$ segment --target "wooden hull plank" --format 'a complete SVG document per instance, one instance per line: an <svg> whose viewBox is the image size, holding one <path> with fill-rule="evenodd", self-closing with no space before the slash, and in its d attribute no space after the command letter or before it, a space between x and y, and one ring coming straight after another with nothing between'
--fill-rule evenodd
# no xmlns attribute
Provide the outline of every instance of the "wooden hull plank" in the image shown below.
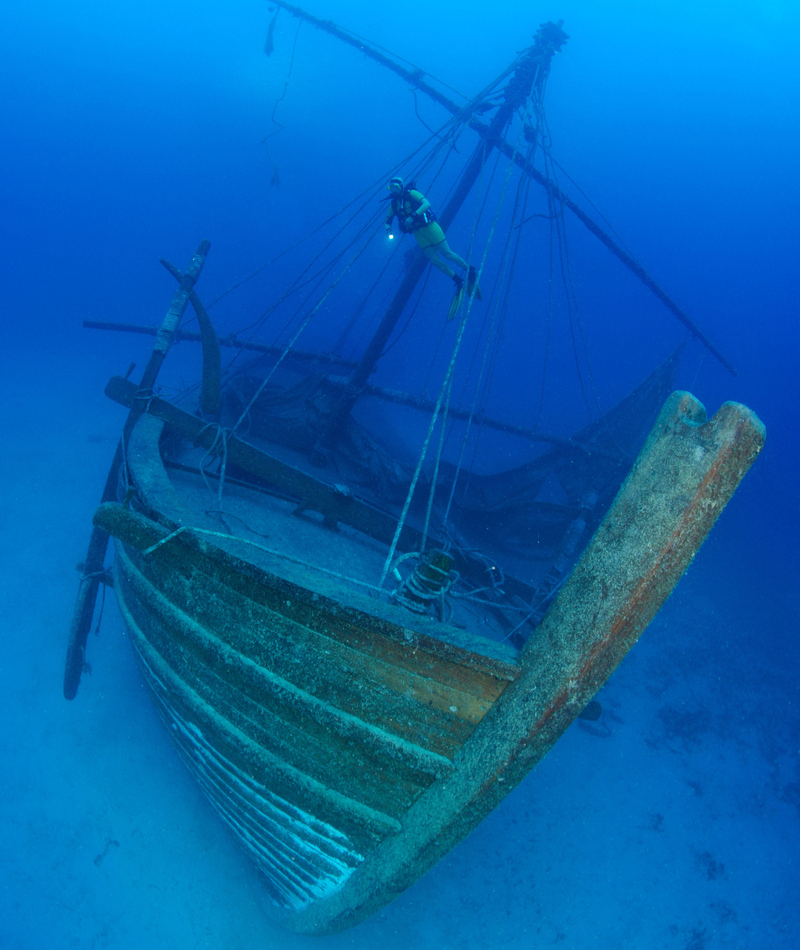
<svg viewBox="0 0 800 950"><path fill-rule="evenodd" d="M456 738L466 738L501 693L507 682L479 674L468 677L456 669L452 675L458 686L446 684L447 664L435 664L436 677L431 675L431 663L425 654L420 659L420 671L412 670L406 656L402 664L395 663L399 644L341 617L338 611L328 612L322 602L314 614L299 608L295 600L301 595L297 590L273 589L240 593L203 571L202 581L197 570L183 574L174 569L161 579L159 571L151 571L156 583L169 583L170 599L180 604L200 584L208 596L189 610L203 627L223 631L227 643L285 675L288 679L321 696L327 688L335 688L342 698L336 702L345 710L371 705L377 707L375 715L397 695L401 718L431 720L436 728L446 728L451 721ZM372 701L362 693L371 690ZM398 735L409 731L400 726ZM354 698L349 702L344 698L348 693Z"/></svg>
<svg viewBox="0 0 800 950"><path fill-rule="evenodd" d="M380 661L305 627L294 618L311 619L318 626L341 629L343 612L347 626L354 629L356 619L365 626L371 618L353 611L343 611L337 604L260 571L248 577L248 565L224 565L219 572L219 560L226 562L229 556L182 534L155 550L139 565L153 585L166 592L169 601L185 605L200 626L223 632L227 643L307 692L386 731L438 755L452 756L508 682L469 670L474 684L472 694L440 684L447 675L440 670L438 680L391 666L397 645L393 639ZM169 530L118 506L108 505L98 509L94 520L125 541L145 548ZM192 595L199 588L205 592L203 599ZM428 659L425 651L417 651L424 662ZM423 662L424 673L429 673L428 664Z"/></svg>
<svg viewBox="0 0 800 950"><path fill-rule="evenodd" d="M281 838L257 820L238 816L246 794L224 777L228 764L262 789L348 836L359 861L334 886L324 873L318 880L314 861L272 869L272 888L281 892L288 926L301 932L329 932L353 925L396 896L470 831L551 747L632 646L677 581L763 444L763 426L749 410L728 403L707 423L703 407L687 394L675 394L667 403L628 479L573 573L521 656L521 669L490 657L474 658L465 648L437 641L308 588L254 564L220 544L209 544L190 530L169 538L176 525L160 506L168 494L153 456L151 435L142 441L147 489L142 500L156 520L111 504L97 509L96 522L124 542L146 589L158 592L198 630L214 630L233 654L240 654L297 692L434 753L437 739L448 742L454 768L420 791L398 789L375 809L381 781L349 795L329 786L312 761L293 759L279 743L270 747L258 721L259 692L238 700L223 689L221 700L206 673L195 675L193 687L182 681L157 649L187 652L176 661L188 670L203 650L200 639L167 645L157 632L132 634L153 690L162 694L162 707L185 721L186 758L204 773L210 754L199 755L193 736L202 735L224 767L202 781L228 823L246 823L237 834L260 858L262 871L283 858L271 846ZM436 707L461 692L478 703L465 713ZM403 719L429 728L423 739L403 734ZM449 668L458 669L458 689L446 682ZM300 719L287 712L289 721L299 729ZM412 683L426 681L426 692Z"/></svg>
<svg viewBox="0 0 800 950"><path fill-rule="evenodd" d="M292 716L308 728L311 724L341 736L348 745L356 744L379 756L397 760L413 771L431 775L445 774L453 767L446 757L431 753L423 747L406 741L393 734L378 729L360 719L334 707L256 663L251 654L245 655L221 640L186 615L170 619L169 626L217 672L235 679L240 688L267 709L291 710ZM117 552L127 576L137 570L121 546ZM171 602L167 612L173 615L179 611Z"/></svg>
<svg viewBox="0 0 800 950"><path fill-rule="evenodd" d="M136 649L136 654L144 678L159 713L182 759L207 797L262 873L270 895L278 906L295 909L340 885L363 859L354 842L331 825L290 803L235 766L216 749L197 726L185 719L148 662L145 654Z"/></svg>
<svg viewBox="0 0 800 950"><path fill-rule="evenodd" d="M511 659L485 654L442 638L443 630L456 639L462 634L430 618L416 617L414 629L376 614L383 605L358 595L354 597L365 610L354 609L328 598L327 604L334 607L338 622L325 631L328 636L358 638L361 650L393 650L395 664L426 675L444 684L458 686L462 677L470 684L479 681L470 674L471 670L488 675L487 684L496 679L511 681L519 674L519 667ZM131 478L156 521L177 522L171 526L211 528L216 526L201 511L190 508L173 486L160 454L158 442L165 423L155 416L143 415L131 435L127 457ZM286 589L260 583L265 573L250 563L254 548L242 544L225 546L226 553L233 558L225 572L227 586L240 585L238 589L248 597L263 596L272 590L274 599L267 604L313 629L324 612L318 609L320 600L324 601L322 575L313 575L316 593L310 597L296 597L289 606L294 610L282 610L292 588L291 581L286 580ZM480 640L480 647L497 652L499 645L490 641ZM182 413L195 425L197 418L165 403L168 407ZM223 560L217 555L215 571L224 570ZM269 461L274 461L253 447L246 447ZM334 595L351 592L341 584ZM160 405L159 400L152 400L149 408L155 411ZM256 587L250 591L249 579L256 579ZM145 529L140 537L153 536ZM365 629L370 632L366 637L361 633Z"/></svg>
<svg viewBox="0 0 800 950"><path fill-rule="evenodd" d="M416 757L412 759L410 743L399 750L391 737L363 727L353 716L341 731L343 717L308 695L305 709L298 714L297 703L285 701L299 693L286 682L275 692L269 671L262 669L197 626L145 583L122 549L117 548L117 591L145 637L175 673L223 716L255 742L295 768L347 796L396 817L401 815L438 774L453 771L450 761L436 756L438 769L422 771L408 762L421 760L425 751L418 748Z"/></svg>
<svg viewBox="0 0 800 950"><path fill-rule="evenodd" d="M160 692L161 700L176 712L181 721L189 723L228 764L286 802L292 804L356 843L358 853L368 850L372 843L388 834L399 831L401 826L395 819L338 793L300 772L260 746L222 716L174 673L168 662L153 648L122 600L121 609L137 652L146 666L149 684Z"/></svg>

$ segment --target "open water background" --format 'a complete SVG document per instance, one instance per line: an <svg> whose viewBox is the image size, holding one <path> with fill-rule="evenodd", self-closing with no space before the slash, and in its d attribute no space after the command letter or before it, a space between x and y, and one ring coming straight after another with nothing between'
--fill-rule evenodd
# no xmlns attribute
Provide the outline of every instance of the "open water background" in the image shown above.
<svg viewBox="0 0 800 950"><path fill-rule="evenodd" d="M740 370L735 380L690 346L684 380L712 412L727 398L749 404L767 423L768 445L675 594L603 691L603 734L574 725L544 762L467 841L396 902L356 930L320 941L275 930L264 911L258 880L179 763L146 697L113 603L88 651L93 670L70 705L61 696L63 653L84 549L123 413L101 396L106 378L146 359L147 341L81 330L84 317L154 324L162 319L174 288L158 257L185 265L202 237L214 245L199 290L210 298L322 220L426 137L404 83L332 39L303 27L270 150L282 180L276 188L263 141L288 74L297 25L280 16L270 59L262 51L270 15L266 3L44 2L7 7L0 39L1 363L4 435L0 457L3 634L0 751L0 946L4 948L189 947L474 948L792 948L800 944L800 773L798 604L798 175L800 164L800 8L789 0L516 3L407 2L390 10L360 2L314 0L310 12L350 27L470 94L501 72L542 20L563 18L571 40L554 62L547 100L555 156L612 222L647 267ZM599 397L609 404L682 337L671 316L640 294L615 263L574 236L587 336L598 368ZM564 370L562 401L550 405L551 421L571 422L575 382ZM526 361L506 383L509 402L527 393ZM198 358L187 344L173 358L175 382ZM245 297L247 316L270 291L270 274ZM233 307L222 317L222 331L244 323ZM458 250L466 239L456 222L447 236ZM419 102L428 123L442 121L434 106Z"/></svg>

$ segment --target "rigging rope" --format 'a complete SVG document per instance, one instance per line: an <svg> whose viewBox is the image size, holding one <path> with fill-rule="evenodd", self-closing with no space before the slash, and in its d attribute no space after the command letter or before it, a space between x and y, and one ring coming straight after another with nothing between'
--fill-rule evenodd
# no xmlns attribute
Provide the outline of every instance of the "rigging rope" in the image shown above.
<svg viewBox="0 0 800 950"><path fill-rule="evenodd" d="M235 432L249 416L251 409L312 319L345 275L362 255L378 229L371 227L382 211L371 214L366 224L362 225L344 249L336 251L314 274L308 275L344 232L374 199L374 185L361 194L371 194L345 222L277 302L266 311L252 326L254 336L269 316L291 295L306 287L311 287L305 298L279 332L277 338L291 334L279 357L241 413L231 432ZM515 222L519 219L520 195L524 190L523 217L528 192L519 185L512 213L512 228L505 243L499 277L495 280L498 289L486 335L486 340L467 425L445 514L445 522L449 518L457 479L462 468L466 447L481 398L488 368L488 381L493 377L496 368L498 327L503 325L508 306L510 289L520 245L521 232ZM474 291L467 305L466 312L459 322L459 330L446 374L441 386L429 427L380 581L382 586L404 525L436 424L441 425L423 531L423 552L427 540L442 457L447 438L449 412L453 389L455 361L461 347L474 300ZM528 138L531 109L535 118L533 143L523 164L532 164L537 141L541 143L546 169L552 166L549 148L549 132L543 110L542 99L546 85L546 76L538 89L534 81L535 99L526 101L525 114L513 112L506 127L517 117L521 119L488 239L484 248L478 271L478 280L482 274L505 200L512 172L518 163L519 146L523 137ZM585 339L570 269L570 262L564 227L564 205L556 206L553 192L549 190L548 195L552 236L554 230L558 241L558 251L573 340L573 349L584 398L591 413L582 379L576 334L576 323L585 352L593 391L594 387ZM453 117L442 128L447 134L432 133L425 145L435 139L432 147L419 160L417 174L422 174L429 169L441 151L446 149L443 161L433 180L441 174L455 147L456 136L465 123ZM302 315L311 300L347 253L368 232L367 240L328 287L310 311ZM478 189L468 256L471 261L476 232L490 194L493 173L483 193ZM369 289L367 295L340 339L340 346L382 277L383 270ZM391 345L395 345L413 317L413 310L405 325ZM226 373L241 354L241 350L228 365ZM412 157L423 151L424 145L412 152ZM483 177L486 155L479 169ZM551 262L550 297L552 281L552 266ZM487 149L483 142L478 148ZM219 493L221 506L222 484ZM518 239L512 242L512 233Z"/></svg>
<svg viewBox="0 0 800 950"><path fill-rule="evenodd" d="M362 199L364 199L296 278L285 292L250 325L239 330L238 334L251 331L245 342L250 342L260 331L266 321L286 299L326 273L330 273L337 263L355 244L370 225L385 213L382 208L374 211L366 225L362 227L344 248L316 274L304 281L303 279L338 239L375 200L380 194L389 176L411 160L433 142L433 148L422 158L420 174L426 169L447 141L435 134L427 139L389 172L374 181L357 196L298 241L237 282L208 304L209 309L231 292L254 278L285 255L329 224ZM449 129L448 137L452 137L459 124L459 116L450 116L438 132ZM244 350L240 348L232 357L223 370L223 376L229 376L234 366L243 355ZM306 303L300 305L291 319L295 319ZM287 329L287 324L275 339L275 343Z"/></svg>
<svg viewBox="0 0 800 950"><path fill-rule="evenodd" d="M502 191L495 212L494 219L484 249L482 258L476 274L475 283L468 299L466 311L460 323L456 340L449 365L439 393L428 431L392 542L389 554L385 563L380 582L382 587L392 561L410 506L438 417L443 403L445 407L441 423L443 433L446 425L449 400L456 360L459 352L475 298L475 291L483 271L489 249L492 243L510 179L515 165L513 158L509 163ZM439 449L436 460L435 476L432 480L423 536L423 551L427 537L430 513L435 492L443 442L440 438ZM477 212L473 220L472 245L479 220ZM476 208L479 207L480 192L476 196ZM481 167L482 176L486 159Z"/></svg>
<svg viewBox="0 0 800 950"><path fill-rule="evenodd" d="M571 259L566 233L566 223L563 202L559 202L555 214L556 230L559 237L559 256L561 263L562 282L564 286L572 336L574 358L583 397L591 419L593 419L593 411L587 395L581 370L578 343L575 334L576 326L583 351L591 394L599 417L603 422L605 431L621 455L626 458L630 455L620 444L615 434L610 428L603 412L597 392L592 364L571 269ZM543 155L545 159L545 172L561 194L561 191L550 153L550 132L546 117L543 112L544 124L547 130L547 147L543 146ZM548 191L548 198L555 206L555 197ZM549 163L550 171L546 171Z"/></svg>
<svg viewBox="0 0 800 950"><path fill-rule="evenodd" d="M336 278L333 283L307 315L285 347L279 358L265 378L231 430L235 434L237 429L272 378L274 374L289 354L295 343L331 293L365 251L377 232L376 228L351 259L345 268Z"/></svg>
<svg viewBox="0 0 800 950"><path fill-rule="evenodd" d="M460 451L443 519L444 524L448 522L459 478L463 468L464 459L472 426L478 413L478 401L481 397L481 384L483 383L484 400L488 397L497 362L500 338L507 314L516 261L521 242L521 231L511 228L507 236L502 257L500 270L492 293L493 307L477 382L464 434L462 438ZM524 188L525 197L521 214L523 214L530 188L530 180L521 175L518 185L517 196L512 214L512 225L519 211L519 191ZM483 426L479 424L478 433L473 448L472 463L464 485L464 498L466 499L471 475L476 458ZM516 237L513 255L506 280L511 235ZM489 372L484 382L486 367L491 352L491 362ZM486 407L485 402L480 414L484 412ZM503 287L502 299L499 293Z"/></svg>
<svg viewBox="0 0 800 950"><path fill-rule="evenodd" d="M489 352L493 349L496 356L495 337L493 332L499 308L502 304L504 317L510 290L510 279L513 274L509 274L509 281L504 280L509 258L511 237L514 232L513 226L509 231L504 247L499 275L496 282L497 288L502 287L505 282L506 292L501 302L500 294L496 295L490 327L486 342L481 368L461 447L444 516L444 523L448 522L456 485L463 463L464 456L481 389L481 384ZM526 124L524 119L520 125L517 137L507 170L500 198L497 206L490 236L485 247L479 275L483 268L498 221L510 180L516 161L516 155L525 132ZM512 213L512 226L517 218L521 183L517 189L517 195ZM428 515L429 515L435 490L435 478L429 497ZM527 114L530 114L530 99L526 105ZM531 147L528 148L528 158L532 160ZM473 239L477 224L476 220L473 230ZM438 459L436 470L438 475ZM533 89L537 88L534 81ZM516 244L518 250L519 239ZM477 439L475 449L477 452ZM489 189L487 186L487 198Z"/></svg>
<svg viewBox="0 0 800 950"><path fill-rule="evenodd" d="M469 312L471 305L471 300L465 315L460 324L456 340L443 385L440 390L436 405L432 414L427 433L406 498L384 566L378 586L382 587L392 562L401 533L403 529L432 436L439 414L446 389L453 372L468 320Z"/></svg>
<svg viewBox="0 0 800 950"><path fill-rule="evenodd" d="M235 290L247 283L319 232L326 228L337 218L362 199L367 198L346 221L335 236L339 235L376 197L376 189L382 189L388 179L401 168L408 163L432 141L435 136L431 136L423 142L390 170L388 174L383 174L368 185L358 194L293 244L285 248L247 275L234 283L206 305L209 309ZM440 128L439 132L454 124L457 117L450 117ZM313 265L325 249L315 256L309 267ZM246 327L241 332L250 328Z"/></svg>
<svg viewBox="0 0 800 950"><path fill-rule="evenodd" d="M201 535L251 546L271 556L303 567L364 588L375 593L381 594L386 593L383 589L367 582L304 560L288 554L284 551L274 549L239 535L235 535L192 526L183 525L177 528L155 543L142 551L142 555L149 555L184 532L194 535Z"/></svg>
<svg viewBox="0 0 800 950"><path fill-rule="evenodd" d="M265 146L266 153L273 167L273 174L270 184L276 186L280 183L279 170L269 150L269 140L285 128L275 117L276 112L279 105L286 95L294 64L297 45L302 21L298 23L292 48L291 58L283 90L280 96L276 99L270 119L278 128L266 136L262 141ZM270 26L270 40L271 35L277 15L277 12Z"/></svg>
<svg viewBox="0 0 800 950"><path fill-rule="evenodd" d="M413 307L410 308L409 314L405 322L395 337L384 349L381 354L382 357L392 350L401 339L412 322L416 314L420 304L424 298L430 275L430 269L423 278L422 286ZM442 338L440 335L440 344Z"/></svg>

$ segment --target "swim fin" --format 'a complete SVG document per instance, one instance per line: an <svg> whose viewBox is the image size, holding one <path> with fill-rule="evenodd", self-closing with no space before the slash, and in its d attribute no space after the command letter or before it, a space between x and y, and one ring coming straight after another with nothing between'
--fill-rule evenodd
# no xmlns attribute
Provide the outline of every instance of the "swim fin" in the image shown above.
<svg viewBox="0 0 800 950"><path fill-rule="evenodd" d="M457 285L449 310L447 318L448 322L454 319L458 311L462 301L464 293L464 289L462 285Z"/></svg>

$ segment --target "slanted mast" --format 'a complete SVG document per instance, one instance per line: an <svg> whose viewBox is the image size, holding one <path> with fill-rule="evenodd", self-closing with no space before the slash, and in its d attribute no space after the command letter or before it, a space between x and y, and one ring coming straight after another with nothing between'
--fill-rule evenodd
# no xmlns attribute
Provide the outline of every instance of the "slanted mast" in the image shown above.
<svg viewBox="0 0 800 950"><path fill-rule="evenodd" d="M631 254L627 251L574 201L560 189L556 183L537 169L504 140L498 140L492 144L516 163L523 172L542 186L557 203L567 209L670 311L696 340L722 365L733 375L738 375L736 369L702 330ZM395 72L416 89L444 107L455 116L463 117L469 126L481 136L486 136L490 128L479 119L485 105L481 100L471 102L465 107L460 106L425 79L426 73L420 68L408 69L362 39L349 33L330 21L323 21L295 6L278 0L274 4L302 21L307 22L355 48L381 65ZM548 22L540 26L533 49L537 43L559 43L558 50L569 37L561 30L563 19L555 23ZM518 69L515 74L523 82L522 75ZM507 72L514 72L515 64Z"/></svg>

